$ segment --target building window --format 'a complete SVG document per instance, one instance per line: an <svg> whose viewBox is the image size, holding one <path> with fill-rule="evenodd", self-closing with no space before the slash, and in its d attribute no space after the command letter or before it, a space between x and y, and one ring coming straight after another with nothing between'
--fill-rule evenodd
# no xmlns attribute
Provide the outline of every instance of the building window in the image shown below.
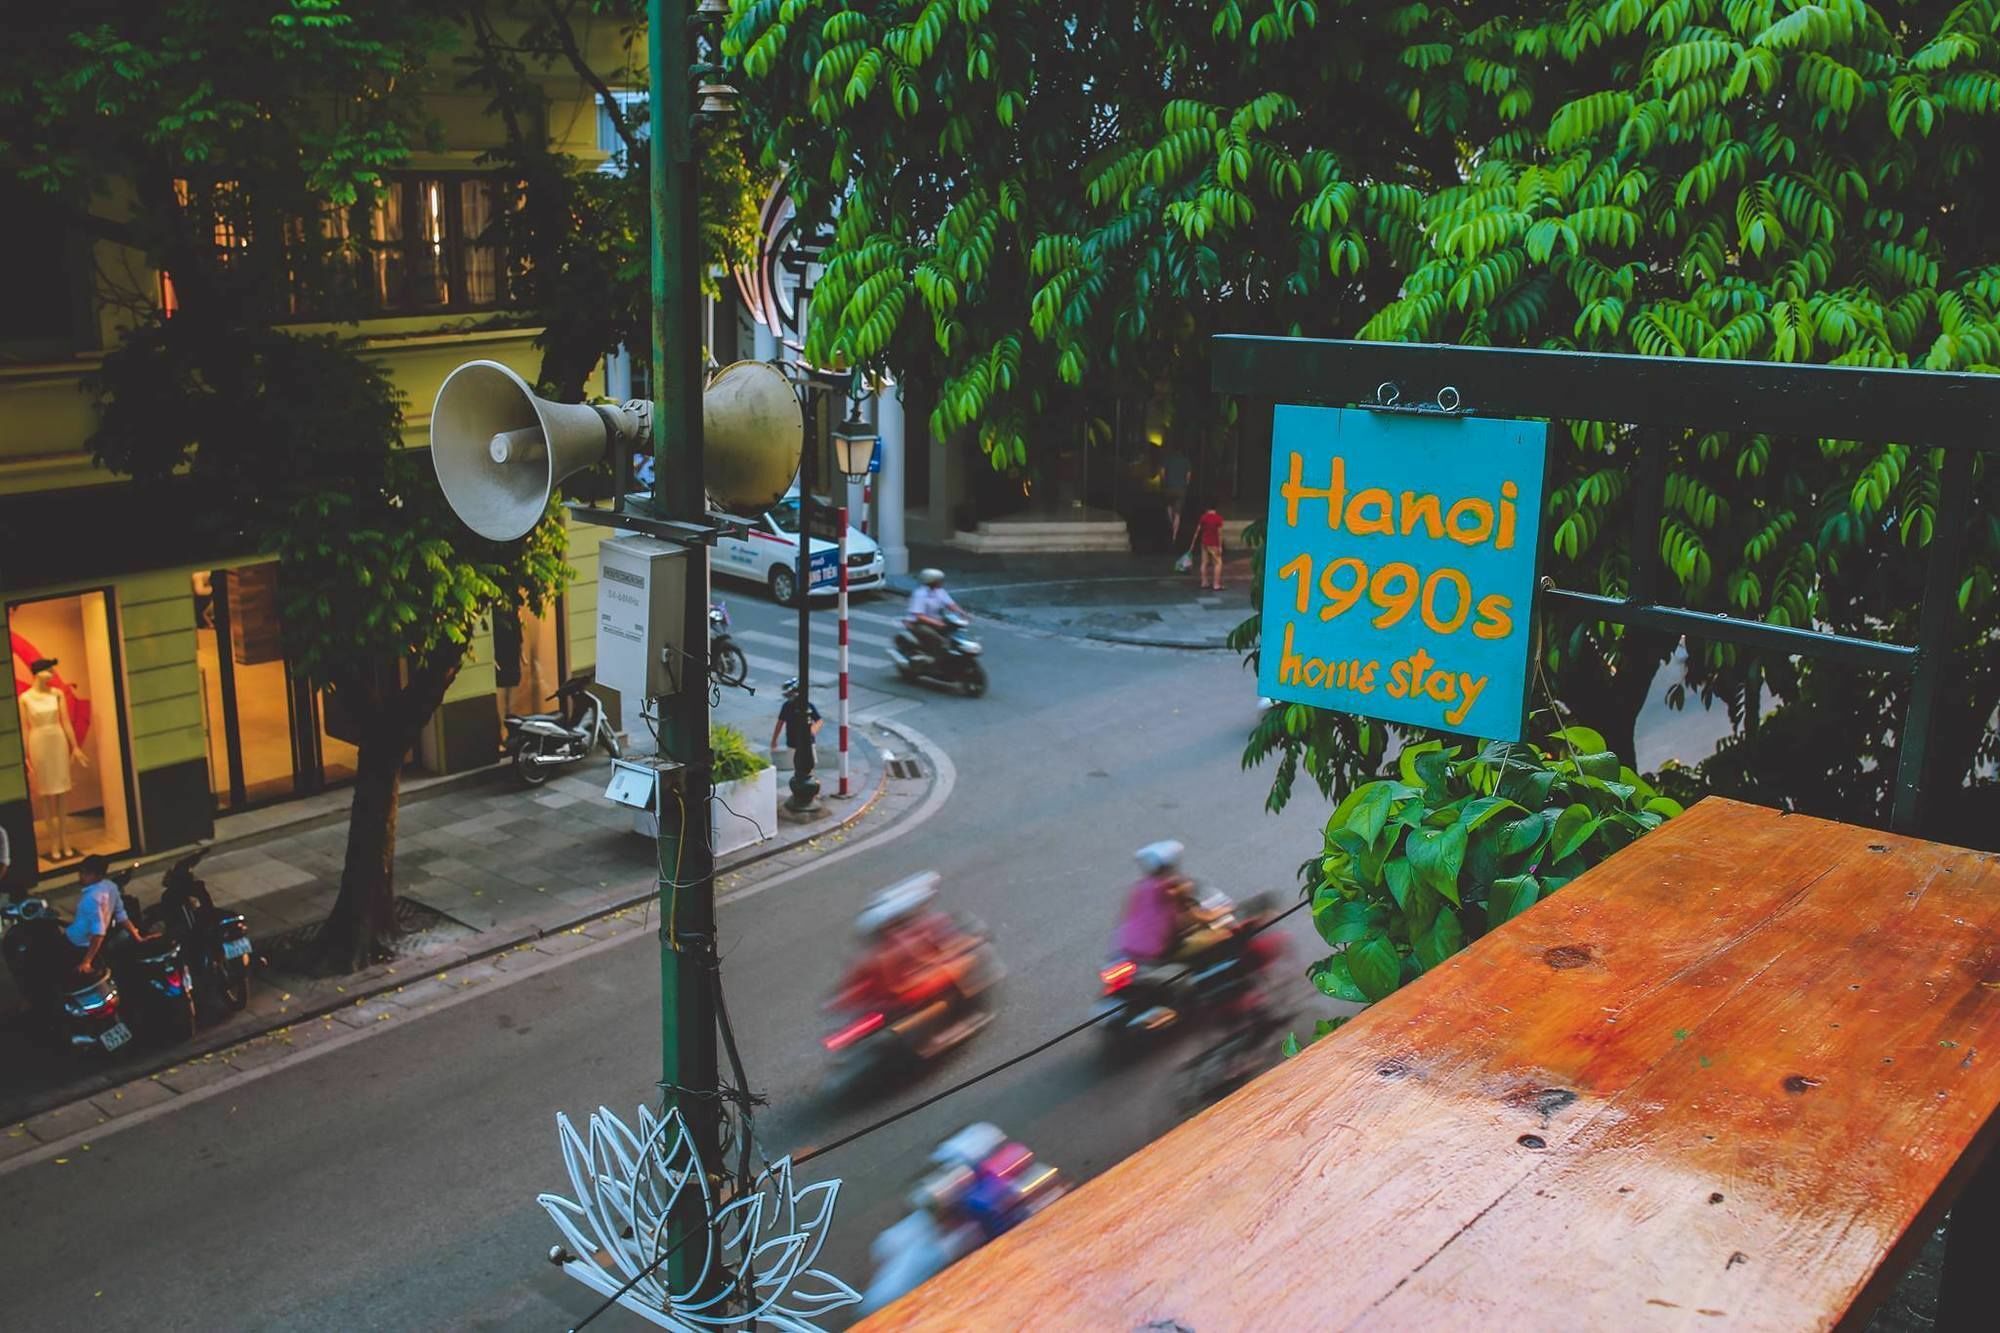
<svg viewBox="0 0 2000 1333"><path fill-rule="evenodd" d="M4 298L0 300L0 341L12 356L67 355L74 352L89 321L78 313L83 307L81 279L88 273L87 248L80 253L67 219L55 202L36 188L8 178L0 181L0 216L7 216L14 241L6 248Z"/></svg>
<svg viewBox="0 0 2000 1333"><path fill-rule="evenodd" d="M650 104L647 92L635 90L613 90L613 96L625 125L639 143L646 143L650 132ZM624 160L625 145L618 133L609 110L600 99L598 103L598 147L608 158L598 169L607 173L622 174L632 166Z"/></svg>
<svg viewBox="0 0 2000 1333"><path fill-rule="evenodd" d="M349 209L326 209L317 222L319 246L307 247L308 221L295 218L286 225L283 240L292 258L285 312L298 319L335 317L357 293L363 313L380 315L500 309L509 297L508 265L500 240L500 212L506 207L500 183L490 176L459 173L444 175L404 175L388 177L380 196ZM233 181L200 188L176 180L175 195L199 228L212 234L215 264L224 268L252 242ZM158 299L163 316L172 317L179 305L171 274L160 273ZM336 272L324 271L329 254L336 262Z"/></svg>
<svg viewBox="0 0 2000 1333"><path fill-rule="evenodd" d="M381 198L369 207L366 245L370 256L371 301L380 313L490 309L504 304L504 262L498 239L499 187L490 176L392 176Z"/></svg>

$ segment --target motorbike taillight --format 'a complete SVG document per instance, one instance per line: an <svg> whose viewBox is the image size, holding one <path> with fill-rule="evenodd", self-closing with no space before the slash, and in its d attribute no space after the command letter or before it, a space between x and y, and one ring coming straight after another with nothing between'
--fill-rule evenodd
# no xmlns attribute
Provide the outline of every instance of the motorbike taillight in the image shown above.
<svg viewBox="0 0 2000 1333"><path fill-rule="evenodd" d="M871 1012L832 1033L823 1039L823 1044L829 1052L837 1052L853 1044L882 1027L886 1020L886 1015L880 1012Z"/></svg>
<svg viewBox="0 0 2000 1333"><path fill-rule="evenodd" d="M1131 983L1138 970L1137 964L1130 960L1120 960L1101 970L1100 977L1106 994L1115 993Z"/></svg>

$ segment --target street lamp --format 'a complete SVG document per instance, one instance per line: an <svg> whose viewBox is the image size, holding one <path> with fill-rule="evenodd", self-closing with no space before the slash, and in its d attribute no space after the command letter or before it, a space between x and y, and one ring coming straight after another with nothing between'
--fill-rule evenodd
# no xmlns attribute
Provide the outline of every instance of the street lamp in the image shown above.
<svg viewBox="0 0 2000 1333"><path fill-rule="evenodd" d="M850 400L847 419L831 432L832 444L837 464L849 483L860 483L869 474L879 443L879 433L860 418L859 402Z"/></svg>

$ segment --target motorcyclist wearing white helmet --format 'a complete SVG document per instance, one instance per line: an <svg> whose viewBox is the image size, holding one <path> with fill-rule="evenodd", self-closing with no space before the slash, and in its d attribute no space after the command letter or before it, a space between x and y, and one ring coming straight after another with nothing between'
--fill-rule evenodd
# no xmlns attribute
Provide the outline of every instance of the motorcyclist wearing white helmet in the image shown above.
<svg viewBox="0 0 2000 1333"><path fill-rule="evenodd" d="M1185 847L1175 840L1150 843L1134 852L1142 874L1130 891L1113 941L1122 956L1144 963L1193 958L1228 939L1230 933L1216 924L1227 912L1202 908L1193 882L1180 869Z"/></svg>
<svg viewBox="0 0 2000 1333"><path fill-rule="evenodd" d="M945 627L944 616L947 612L964 615L962 610L944 587L945 575L942 570L932 567L923 569L918 575L918 587L913 590L908 607L907 621L922 650L934 658L941 656L944 648L942 636Z"/></svg>
<svg viewBox="0 0 2000 1333"><path fill-rule="evenodd" d="M836 1006L850 1006L867 1000L899 1009L927 1002L961 979L957 964L965 955L966 937L951 916L934 905L939 875L927 871L876 893L856 919L856 927L863 940L864 953L845 978L835 1000Z"/></svg>

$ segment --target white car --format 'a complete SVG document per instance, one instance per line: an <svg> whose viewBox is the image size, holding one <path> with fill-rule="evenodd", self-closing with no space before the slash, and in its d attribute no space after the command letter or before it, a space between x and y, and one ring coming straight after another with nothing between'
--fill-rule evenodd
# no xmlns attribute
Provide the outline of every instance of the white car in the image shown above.
<svg viewBox="0 0 2000 1333"><path fill-rule="evenodd" d="M780 605L795 605L797 592L799 497L795 490L768 510L747 520L749 529L745 535L726 534L716 541L712 573L762 583ZM885 578L885 562L878 544L850 524L847 530L849 591L858 592L881 588ZM828 561L837 548L834 542L817 537L812 540L813 555ZM813 590L815 596L832 596L837 589L832 581Z"/></svg>

